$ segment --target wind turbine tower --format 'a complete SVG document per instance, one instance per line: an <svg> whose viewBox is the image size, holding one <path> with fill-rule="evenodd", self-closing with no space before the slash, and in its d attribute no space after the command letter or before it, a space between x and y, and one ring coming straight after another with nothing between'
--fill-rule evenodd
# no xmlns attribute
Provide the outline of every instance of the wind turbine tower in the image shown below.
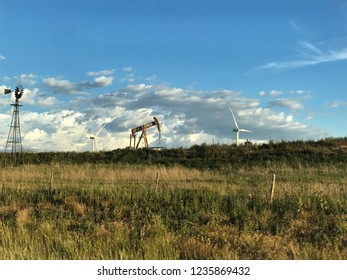
<svg viewBox="0 0 347 280"><path fill-rule="evenodd" d="M21 105L19 104L19 100L22 96L24 91L22 85L18 85L15 89L14 94L15 92L15 103L11 104L14 108L9 132L5 148L5 154L9 153L11 159L14 166L18 165L20 163L22 155L22 150L21 133L20 126L19 109ZM5 89L4 92L5 95L13 92L9 89Z"/></svg>
<svg viewBox="0 0 347 280"><path fill-rule="evenodd" d="M239 143L239 133L242 132L252 132L252 131L244 129L239 128L238 124L237 123L236 119L232 110L230 106L229 108L230 110L234 121L235 127L233 130L233 132L236 132L236 144L238 147Z"/></svg>

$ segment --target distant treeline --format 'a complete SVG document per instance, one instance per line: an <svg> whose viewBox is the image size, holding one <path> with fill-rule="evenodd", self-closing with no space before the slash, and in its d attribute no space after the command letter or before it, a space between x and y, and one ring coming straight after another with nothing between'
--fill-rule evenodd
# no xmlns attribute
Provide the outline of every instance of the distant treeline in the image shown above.
<svg viewBox="0 0 347 280"><path fill-rule="evenodd" d="M156 165L170 166L179 165L191 168L207 169L222 169L227 166L251 167L260 165L264 166L276 164L283 164L295 167L302 166L314 165L323 163L328 164L343 164L347 166L347 137L342 138L330 138L317 141L295 141L269 142L268 144L239 146L233 145L216 144L210 145L207 144L195 145L189 148L152 149L150 148L134 150L129 148L100 152L44 152L40 153L28 152L23 153L22 159L24 164L53 164L57 163L66 164L82 164L86 163L105 164L133 164ZM5 154L0 154L4 158Z"/></svg>

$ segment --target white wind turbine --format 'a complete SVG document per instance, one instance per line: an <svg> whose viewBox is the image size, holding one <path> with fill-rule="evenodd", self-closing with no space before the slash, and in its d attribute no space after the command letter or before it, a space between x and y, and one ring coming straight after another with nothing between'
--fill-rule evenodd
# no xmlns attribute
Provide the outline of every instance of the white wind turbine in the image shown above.
<svg viewBox="0 0 347 280"><path fill-rule="evenodd" d="M232 110L230 106L229 107L229 108L231 112L235 125L235 129L234 127L233 132L236 132L236 144L238 147L239 137L239 133L242 132L252 132L252 131L244 129L239 128L239 127L237 123L236 119Z"/></svg>
<svg viewBox="0 0 347 280"><path fill-rule="evenodd" d="M99 150L98 147L96 139L99 133L103 130L106 125L112 122L115 118L115 116L111 121L107 122L104 123L98 131L94 134L85 134L88 138L92 140L92 151L94 152Z"/></svg>

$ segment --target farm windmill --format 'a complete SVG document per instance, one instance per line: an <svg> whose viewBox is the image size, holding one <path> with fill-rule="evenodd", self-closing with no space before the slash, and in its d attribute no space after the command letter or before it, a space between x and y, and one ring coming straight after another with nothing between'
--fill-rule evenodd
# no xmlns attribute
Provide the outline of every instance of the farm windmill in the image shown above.
<svg viewBox="0 0 347 280"><path fill-rule="evenodd" d="M15 99L15 103L11 104L14 108L9 132L7 140L5 149L5 153L10 153L13 165L17 165L21 160L22 153L22 149L21 132L20 127L19 108L23 105L19 104L19 100L23 95L24 90L22 85L20 84L16 86L14 91ZM5 89L4 92L5 96L13 91L9 89Z"/></svg>
<svg viewBox="0 0 347 280"><path fill-rule="evenodd" d="M229 108L230 110L234 121L235 127L233 130L233 132L236 132L236 146L238 146L239 138L239 133L242 132L252 132L252 131L244 129L239 128L238 124L237 123L236 119L232 110L230 106Z"/></svg>
<svg viewBox="0 0 347 280"><path fill-rule="evenodd" d="M112 122L115 118L115 116L111 121L107 122L104 123L98 131L94 134L85 134L88 138L92 140L92 151L94 152L99 151L97 143L97 137L102 130L103 130L106 125Z"/></svg>

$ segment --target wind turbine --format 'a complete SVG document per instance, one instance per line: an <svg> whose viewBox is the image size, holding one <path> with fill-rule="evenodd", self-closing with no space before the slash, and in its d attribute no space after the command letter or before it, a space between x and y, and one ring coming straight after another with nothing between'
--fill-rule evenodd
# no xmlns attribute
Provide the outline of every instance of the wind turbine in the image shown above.
<svg viewBox="0 0 347 280"><path fill-rule="evenodd" d="M88 138L92 140L92 151L95 152L99 150L98 147L96 139L99 133L103 130L105 126L113 121L116 117L113 117L111 121L107 122L104 123L98 131L94 134L85 134Z"/></svg>
<svg viewBox="0 0 347 280"><path fill-rule="evenodd" d="M252 132L252 131L244 129L239 128L238 124L237 123L236 119L232 110L230 106L229 107L229 108L231 112L235 125L235 129L234 127L233 132L236 132L236 146L238 146L239 138L239 133L242 132Z"/></svg>

